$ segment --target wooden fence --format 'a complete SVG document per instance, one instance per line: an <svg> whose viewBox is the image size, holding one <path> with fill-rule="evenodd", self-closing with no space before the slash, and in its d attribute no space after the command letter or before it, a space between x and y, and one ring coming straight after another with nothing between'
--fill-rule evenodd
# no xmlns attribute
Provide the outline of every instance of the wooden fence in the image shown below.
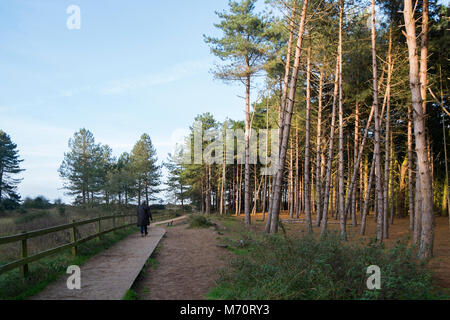
<svg viewBox="0 0 450 320"><path fill-rule="evenodd" d="M72 255L78 255L78 245L96 238L100 239L101 236L136 224L137 215L133 214L134 215L114 215L106 216L80 221L73 220L73 223L28 232L24 232L16 235L0 237L0 245L7 244L20 241L22 250L22 259L18 260L0 266L0 274L21 267L23 276L26 276L28 272L28 264L67 249L72 248ZM28 256L27 240L32 238L70 229L71 231L71 242L67 244L41 252L31 256ZM97 233L94 234L87 237L78 239L78 233L77 228L83 225L91 224L92 223L97 223ZM101 222L107 220L113 219L113 228L105 231L101 231ZM116 227L116 220L123 217L124 224ZM124 222L128 216L130 218L128 223Z"/></svg>

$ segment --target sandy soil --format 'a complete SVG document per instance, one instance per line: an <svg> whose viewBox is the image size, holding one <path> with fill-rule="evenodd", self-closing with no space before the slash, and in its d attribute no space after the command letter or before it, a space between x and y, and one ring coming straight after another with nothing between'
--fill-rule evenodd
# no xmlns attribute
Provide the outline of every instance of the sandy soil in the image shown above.
<svg viewBox="0 0 450 320"><path fill-rule="evenodd" d="M167 232L160 244L160 248L156 256L157 264L153 266L149 265L138 278L133 288L138 294L140 299L151 300L200 300L205 299L206 295L211 288L215 285L215 281L218 277L218 271L225 266L232 254L228 250L217 247L219 235L210 229L188 229L186 224L167 228Z"/></svg>

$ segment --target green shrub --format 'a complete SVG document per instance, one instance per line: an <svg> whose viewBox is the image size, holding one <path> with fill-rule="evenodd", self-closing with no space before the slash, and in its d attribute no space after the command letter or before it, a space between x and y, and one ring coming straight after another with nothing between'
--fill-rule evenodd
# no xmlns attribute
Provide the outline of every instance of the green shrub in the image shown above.
<svg viewBox="0 0 450 320"><path fill-rule="evenodd" d="M176 218L181 216L182 214L182 212L181 212L177 210L178 211L172 212L169 213L169 218Z"/></svg>
<svg viewBox="0 0 450 320"><path fill-rule="evenodd" d="M3 199L0 203L0 212L14 210L20 207L20 206L19 202L13 199Z"/></svg>
<svg viewBox="0 0 450 320"><path fill-rule="evenodd" d="M24 200L23 206L24 208L43 209L47 209L52 207L52 205L49 201L48 199L47 199L43 196L39 196L34 199L32 199L28 197Z"/></svg>
<svg viewBox="0 0 450 320"><path fill-rule="evenodd" d="M416 253L414 249L406 245L406 241L399 242L391 249L385 250L383 246L373 243L369 245L355 244L351 245L340 240L337 234L329 233L325 239L317 240L311 236L295 240L276 236L253 242L252 247L245 256L241 256L232 261L228 268L223 270L217 286L209 294L209 298L248 300L259 299L290 300L345 299L426 299L432 297L433 291L430 274L425 268L425 264L416 260ZM381 270L381 289L373 291L368 289L366 284L368 277L367 268L372 265L378 265Z"/></svg>
<svg viewBox="0 0 450 320"><path fill-rule="evenodd" d="M15 219L16 224L21 224L29 222L39 218L47 217L51 214L47 211L38 211L40 212L30 213L22 215Z"/></svg>
<svg viewBox="0 0 450 320"><path fill-rule="evenodd" d="M199 214L190 216L188 221L190 229L191 228L207 228L214 225L213 224L208 218L207 218L203 215L197 215Z"/></svg>
<svg viewBox="0 0 450 320"><path fill-rule="evenodd" d="M138 295L134 290L130 289L126 292L126 293L123 298L123 300L139 300L139 296Z"/></svg>
<svg viewBox="0 0 450 320"><path fill-rule="evenodd" d="M150 208L150 210L166 210L166 206L163 204L153 204L149 206Z"/></svg>
<svg viewBox="0 0 450 320"><path fill-rule="evenodd" d="M62 204L63 205L58 205L57 208L57 210L60 215L64 215L66 211L66 209L64 205Z"/></svg>

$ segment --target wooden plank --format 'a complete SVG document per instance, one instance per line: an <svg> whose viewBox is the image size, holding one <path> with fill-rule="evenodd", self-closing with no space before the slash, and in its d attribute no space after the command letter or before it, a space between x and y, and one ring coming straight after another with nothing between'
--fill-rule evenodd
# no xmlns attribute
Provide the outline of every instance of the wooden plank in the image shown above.
<svg viewBox="0 0 450 320"><path fill-rule="evenodd" d="M68 290L66 283L68 275L63 275L55 282L46 287L43 291L30 299L33 300L121 300L125 294L130 288L141 271L147 260L151 255L166 232L161 228L149 228L149 237L141 237L141 234L136 233L117 243L110 248L89 259L81 267L81 290Z"/></svg>

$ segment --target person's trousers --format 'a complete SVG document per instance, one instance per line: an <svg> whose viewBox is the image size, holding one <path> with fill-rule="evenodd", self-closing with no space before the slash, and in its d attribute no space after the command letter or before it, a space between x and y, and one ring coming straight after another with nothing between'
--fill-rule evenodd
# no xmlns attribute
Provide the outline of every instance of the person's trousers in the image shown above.
<svg viewBox="0 0 450 320"><path fill-rule="evenodd" d="M148 234L148 227L146 226L140 226L141 235L142 234Z"/></svg>

